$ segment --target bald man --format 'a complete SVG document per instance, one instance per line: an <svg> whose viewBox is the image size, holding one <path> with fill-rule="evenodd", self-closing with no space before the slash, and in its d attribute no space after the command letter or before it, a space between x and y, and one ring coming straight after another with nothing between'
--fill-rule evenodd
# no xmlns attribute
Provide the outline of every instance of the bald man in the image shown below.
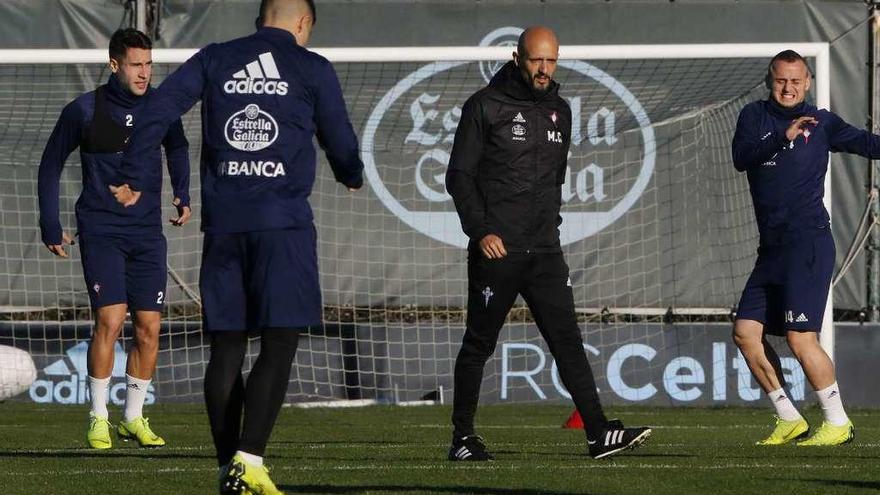
<svg viewBox="0 0 880 495"><path fill-rule="evenodd" d="M552 30L544 27L530 27L521 34L513 60L504 65L487 86L466 100L456 134L446 177L447 189L453 198L465 233L468 237L468 307L465 333L454 371L453 439L447 458L452 461L485 461L494 459L473 427L484 365L494 351L500 330L518 294L522 295L533 314L536 323L558 365L559 373L585 423L589 455L600 459L640 445L652 432L647 428L626 428L618 421L608 421L604 415L576 319L571 283L559 240L561 186L564 180L570 143L571 110L559 93L559 84L552 79L557 66L558 42Z"/></svg>
<svg viewBox="0 0 880 495"><path fill-rule="evenodd" d="M203 147L201 168L203 245L200 286L203 309L203 325L212 350L204 381L205 399L220 468L220 493L280 494L263 466L263 454L287 389L300 328L321 324L322 312L316 253L316 234L308 199L316 173L316 156L312 141L316 133L337 180L353 191L362 186L362 168L357 143L333 66L324 58L305 49L317 15L311 0L265 0L261 6L257 33L246 37L205 47L165 80L150 103L150 114L139 127L123 160L123 175L114 191L119 202L130 205L152 192L142 189L136 161L159 143L158 137L169 122L202 100ZM244 383L241 370L250 335L260 336L260 353Z"/></svg>

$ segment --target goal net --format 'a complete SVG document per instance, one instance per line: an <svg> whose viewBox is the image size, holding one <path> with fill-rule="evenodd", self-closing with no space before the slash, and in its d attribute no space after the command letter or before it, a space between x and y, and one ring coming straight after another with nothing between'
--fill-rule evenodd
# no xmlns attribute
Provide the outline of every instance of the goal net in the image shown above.
<svg viewBox="0 0 880 495"><path fill-rule="evenodd" d="M766 97L763 79L770 56L790 47L807 56L816 71L815 104L828 108L827 44L751 45L564 46L555 77L573 112L572 145L562 197L562 237L583 334L604 401L614 402L709 403L728 393L718 374L743 377L729 335L731 313L756 256L757 236L746 178L731 165L730 146L738 113L746 103ZM336 183L322 155L312 201L317 225L325 323L303 333L288 393L289 402L364 399L385 402L451 399L453 366L464 328L466 276L465 240L443 178L462 104L509 59L517 29L496 31L478 47L317 49L335 64L366 166L366 186L354 195ZM29 398L41 402L85 402L86 351L92 319L76 246L70 259L55 259L39 241L36 177L42 150L64 104L108 78L104 50L0 50L0 269L1 343L30 351L40 371ZM201 330L198 272L201 248L199 188L200 125L198 106L184 117L192 166L193 220L183 228L167 227L169 280L152 401L201 401L202 377L209 354ZM497 351L487 365L482 392L484 401L566 399L549 352L520 299L502 332ZM61 184L61 220L66 229L74 229L73 206L82 186L77 151L67 161ZM192 50L154 50L154 85L192 54ZM128 327L118 348L114 384L124 381L124 355L132 339ZM259 345L252 341L246 365L251 366ZM124 385L110 396L121 404ZM804 381L793 364L791 378ZM164 205L172 199L166 181Z"/></svg>

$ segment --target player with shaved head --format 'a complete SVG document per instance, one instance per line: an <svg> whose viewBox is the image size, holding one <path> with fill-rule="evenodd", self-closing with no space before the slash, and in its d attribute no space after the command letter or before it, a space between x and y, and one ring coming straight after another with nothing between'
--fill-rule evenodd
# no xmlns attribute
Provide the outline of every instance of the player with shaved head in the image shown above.
<svg viewBox="0 0 880 495"><path fill-rule="evenodd" d="M202 100L203 150L201 160L203 250L200 277L204 329L212 348L204 382L205 400L220 467L220 493L280 494L262 463L266 446L286 393L301 328L321 324L322 311L313 216L308 200L316 174L316 153L311 141L316 134L338 181L353 191L361 187L363 166L335 72L329 61L305 48L317 17L312 0L266 0L261 4L256 33L246 37L205 47L166 79L149 107L154 110L123 161L123 176L115 197L123 204L134 204L147 192L140 189L137 162L143 152L157 145L157 138L169 121ZM250 335L260 336L260 352L245 382L241 372Z"/></svg>
<svg viewBox="0 0 880 495"><path fill-rule="evenodd" d="M558 366L560 377L584 420L589 454L595 458L607 457L640 444L652 433L649 428L626 428L618 421L608 421L603 413L577 321L568 266L564 260L559 237L561 194L570 143L571 110L559 93L559 84L552 79L558 63L558 42L553 30L536 25L523 31L511 61L501 68L488 85L466 100L456 134L446 178L447 188L454 200L464 232L470 239L468 250L468 304L466 328L454 371L453 440L447 456L450 461L486 461L495 459L475 432L474 421L485 363L493 353L504 321L518 294L523 296Z"/></svg>
<svg viewBox="0 0 880 495"><path fill-rule="evenodd" d="M795 51L786 50L777 54L769 63L766 79L769 98L746 105L740 113L732 145L733 162L737 170L747 173L759 234L758 256L753 270L743 290L737 311L733 337L756 380L772 402L777 414L776 428L758 445L781 445L809 436L810 427L787 395L779 357L766 339L766 335L783 336L816 394L824 414L824 422L810 437L798 442L799 446L831 446L851 442L854 436L854 427L844 409L832 362L819 343L818 334L821 329L835 261L835 249L829 216L823 204L824 184L830 152L849 152L873 159L880 159L880 136L852 126L830 111L816 108L805 100L812 84L812 75L805 59Z"/></svg>

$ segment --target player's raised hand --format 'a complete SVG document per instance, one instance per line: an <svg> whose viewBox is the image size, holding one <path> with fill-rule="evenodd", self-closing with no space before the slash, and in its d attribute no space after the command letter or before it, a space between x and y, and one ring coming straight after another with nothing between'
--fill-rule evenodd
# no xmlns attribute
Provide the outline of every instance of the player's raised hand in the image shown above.
<svg viewBox="0 0 880 495"><path fill-rule="evenodd" d="M124 206L127 207L133 206L137 202L141 195L141 191L136 191L130 188L129 184L123 184L119 186L110 185L109 188L117 201Z"/></svg>
<svg viewBox="0 0 880 495"><path fill-rule="evenodd" d="M64 248L64 244L71 245L75 244L75 242L66 232L62 232L62 243L54 245L46 244L47 247L51 253L57 256L64 258L68 258L69 256Z"/></svg>
<svg viewBox="0 0 880 495"><path fill-rule="evenodd" d="M799 135L803 134L808 125L818 125L818 120L811 116L802 116L792 121L792 122L786 131L786 139L789 141L794 141Z"/></svg>
<svg viewBox="0 0 880 495"><path fill-rule="evenodd" d="M489 234L479 241L479 245L482 252L488 259L499 259L504 257L507 253L502 240L500 237L494 234Z"/></svg>
<svg viewBox="0 0 880 495"><path fill-rule="evenodd" d="M178 217L175 219L170 219L169 221L172 225L180 227L186 224L191 216L191 208L188 206L181 206L181 202L180 198L174 198L172 205L176 207Z"/></svg>

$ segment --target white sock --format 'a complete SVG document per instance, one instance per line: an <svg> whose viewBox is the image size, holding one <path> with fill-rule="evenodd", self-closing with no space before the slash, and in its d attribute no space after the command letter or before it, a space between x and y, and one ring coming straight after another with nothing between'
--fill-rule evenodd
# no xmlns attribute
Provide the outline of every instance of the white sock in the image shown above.
<svg viewBox="0 0 880 495"><path fill-rule="evenodd" d="M824 389L816 391L818 398L826 420L834 426L844 426L849 420L844 410L837 382L836 382Z"/></svg>
<svg viewBox="0 0 880 495"><path fill-rule="evenodd" d="M802 418L800 413L785 392L783 388L779 388L779 389L769 392L768 396L776 410L778 417L783 420L788 421L794 421Z"/></svg>
<svg viewBox="0 0 880 495"><path fill-rule="evenodd" d="M126 374L127 384L124 416L125 421L129 422L142 416L142 412L148 388L151 382L149 379L145 380L134 377Z"/></svg>
<svg viewBox="0 0 880 495"><path fill-rule="evenodd" d="M109 385L110 381L110 377L100 379L88 376L91 405L91 411L94 416L104 418L109 418L109 413L107 407Z"/></svg>
<svg viewBox="0 0 880 495"><path fill-rule="evenodd" d="M263 466L263 457L255 455L241 451L237 451L236 454L240 456L249 464L256 466Z"/></svg>

